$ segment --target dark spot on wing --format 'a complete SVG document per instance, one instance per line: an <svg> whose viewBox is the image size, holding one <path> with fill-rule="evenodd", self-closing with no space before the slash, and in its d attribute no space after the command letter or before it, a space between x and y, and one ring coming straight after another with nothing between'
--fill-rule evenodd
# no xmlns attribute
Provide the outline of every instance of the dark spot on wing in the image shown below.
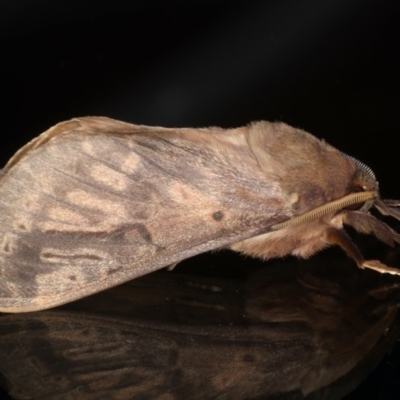
<svg viewBox="0 0 400 400"><path fill-rule="evenodd" d="M224 215L222 211L217 211L212 214L212 218L216 221L221 221L223 219Z"/></svg>
<svg viewBox="0 0 400 400"><path fill-rule="evenodd" d="M74 275L72 275L68 277L71 281L76 281L76 276Z"/></svg>
<svg viewBox="0 0 400 400"><path fill-rule="evenodd" d="M18 225L18 228L24 231L27 231L27 229L26 225L21 223L21 224Z"/></svg>

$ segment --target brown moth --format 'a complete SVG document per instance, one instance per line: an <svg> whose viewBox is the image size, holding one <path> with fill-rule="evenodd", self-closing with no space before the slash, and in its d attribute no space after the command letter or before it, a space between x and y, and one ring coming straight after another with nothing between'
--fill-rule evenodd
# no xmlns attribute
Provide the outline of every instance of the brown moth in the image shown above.
<svg viewBox="0 0 400 400"><path fill-rule="evenodd" d="M373 206L382 213L400 220L399 201L380 200L377 180L369 168L308 133L282 123L258 122L236 129L205 128L201 129L174 129L134 125L102 117L87 117L60 123L28 143L13 156L2 171L0 185L0 312L26 312L54 307L106 289L208 250L226 248L264 259L290 254L307 257L330 245L339 245L362 268L370 268L383 273L400 274L399 270L388 267L375 260L364 260L359 250L342 228L345 223L361 233L372 234L389 245L400 242L400 235L367 212Z"/></svg>

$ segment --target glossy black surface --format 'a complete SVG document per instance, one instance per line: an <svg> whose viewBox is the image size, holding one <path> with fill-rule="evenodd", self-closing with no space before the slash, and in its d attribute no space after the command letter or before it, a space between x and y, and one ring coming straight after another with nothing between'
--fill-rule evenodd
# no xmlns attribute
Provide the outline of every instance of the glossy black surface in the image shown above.
<svg viewBox="0 0 400 400"><path fill-rule="evenodd" d="M307 262L292 260L274 262L263 268L255 265L245 271L242 278L219 278L163 272L155 273L107 291L53 310L24 314L9 314L0 317L0 371L5 380L3 387L15 398L56 399L60 398L93 399L101 398L180 399L277 399L338 399L350 392L371 372L395 343L400 333L400 322L398 315L399 285L394 285L388 277L358 270L341 257L333 258L327 253ZM206 257L199 257L192 262L203 263L207 272ZM183 264L179 269L191 269Z"/></svg>

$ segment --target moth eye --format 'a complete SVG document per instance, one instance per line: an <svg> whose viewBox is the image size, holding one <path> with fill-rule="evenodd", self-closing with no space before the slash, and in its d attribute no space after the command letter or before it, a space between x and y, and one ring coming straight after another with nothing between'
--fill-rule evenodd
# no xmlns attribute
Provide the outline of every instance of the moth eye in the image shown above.
<svg viewBox="0 0 400 400"><path fill-rule="evenodd" d="M357 193L360 192L365 191L365 187L364 187L360 185L355 185L351 186L351 187L349 191L349 194L353 193Z"/></svg>
<svg viewBox="0 0 400 400"><path fill-rule="evenodd" d="M356 185L351 186L349 190L348 194L356 193L365 191L366 188L365 187L358 184L354 184ZM346 210L358 210L362 208L364 204L365 203L356 203L343 208Z"/></svg>

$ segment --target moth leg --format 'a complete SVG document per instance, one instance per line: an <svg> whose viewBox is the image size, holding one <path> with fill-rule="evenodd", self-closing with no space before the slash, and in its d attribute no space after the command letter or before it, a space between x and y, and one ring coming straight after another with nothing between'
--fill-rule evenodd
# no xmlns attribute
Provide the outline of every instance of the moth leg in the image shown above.
<svg viewBox="0 0 400 400"><path fill-rule="evenodd" d="M392 247L395 245L395 242L400 243L400 235L383 222L379 220L372 215L364 212L354 211L348 211L343 214L343 223L347 225L351 226L357 231L364 234L372 234L378 238L381 241Z"/></svg>
<svg viewBox="0 0 400 400"><path fill-rule="evenodd" d="M400 212L396 207L400 207L400 200L383 200L379 199L375 201L374 205L381 214L384 215L390 216L400 221Z"/></svg>
<svg viewBox="0 0 400 400"><path fill-rule="evenodd" d="M358 248L352 241L345 231L333 228L328 228L326 235L326 239L329 244L334 245L338 245L345 251L347 255L355 261L359 268L364 269L366 268L374 270L381 273L388 273L394 275L400 275L400 270L386 266L377 260L364 260L363 256Z"/></svg>
<svg viewBox="0 0 400 400"><path fill-rule="evenodd" d="M383 200L382 200L384 204L390 207L399 207L400 205L400 200L393 200L389 199L385 199Z"/></svg>
<svg viewBox="0 0 400 400"><path fill-rule="evenodd" d="M327 242L331 245L337 245L344 250L348 257L352 258L360 268L363 268L363 264L365 261L360 251L356 245L352 241L345 231L333 228L328 228L326 234L326 238Z"/></svg>
<svg viewBox="0 0 400 400"><path fill-rule="evenodd" d="M379 261L377 260L367 260L366 262L365 260L361 268L368 268L376 271L381 273L385 273L395 275L400 275L400 270L387 266Z"/></svg>

